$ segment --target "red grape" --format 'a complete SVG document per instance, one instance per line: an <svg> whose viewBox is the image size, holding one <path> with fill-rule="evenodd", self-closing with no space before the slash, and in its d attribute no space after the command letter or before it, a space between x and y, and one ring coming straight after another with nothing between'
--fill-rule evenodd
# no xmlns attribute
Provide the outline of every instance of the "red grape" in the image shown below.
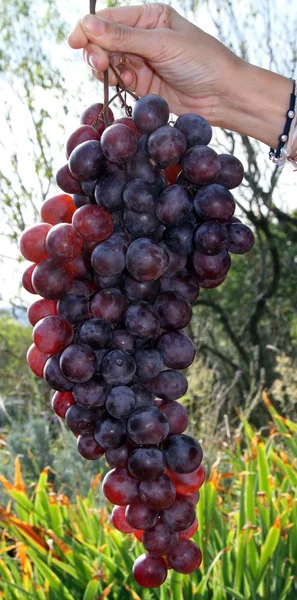
<svg viewBox="0 0 297 600"><path fill-rule="evenodd" d="M133 568L133 575L136 582L143 587L148 588L153 588L158 587L164 583L167 577L167 568L165 560L160 556L155 556L148 554L143 554L138 557L134 563Z"/></svg>
<svg viewBox="0 0 297 600"><path fill-rule="evenodd" d="M72 222L74 230L83 238L88 241L102 241L109 237L112 233L114 228L112 216L103 208L96 205L87 205L80 208L74 213Z"/></svg>
<svg viewBox="0 0 297 600"><path fill-rule="evenodd" d="M191 526L184 530L178 533L179 538L185 538L189 539L192 538L198 529L198 521L196 517L195 519Z"/></svg>
<svg viewBox="0 0 297 600"><path fill-rule="evenodd" d="M49 223L55 225L59 223L71 223L73 215L76 209L71 196L67 194L60 194L55 196L44 201L41 207L40 215L44 223Z"/></svg>
<svg viewBox="0 0 297 600"><path fill-rule="evenodd" d="M43 300L38 300L34 302L28 307L27 314L29 322L33 327L39 321L45 317L52 316L58 316L57 307L57 302L52 300L46 299L41 299Z"/></svg>
<svg viewBox="0 0 297 600"><path fill-rule="evenodd" d="M73 132L68 139L66 145L66 154L67 160L74 149L76 147L80 144L87 141L94 140L100 141L101 135L97 130L89 125L82 125Z"/></svg>
<svg viewBox="0 0 297 600"><path fill-rule="evenodd" d="M168 558L169 563L172 568L179 573L189 574L195 571L200 565L202 561L202 556L200 548L193 542L185 538L180 539L178 543L173 550L169 553Z"/></svg>
<svg viewBox="0 0 297 600"><path fill-rule="evenodd" d="M45 247L46 236L52 227L52 225L47 223L41 223L28 228L21 234L20 241L20 251L24 258L34 263L38 263L47 258L48 254Z"/></svg>
<svg viewBox="0 0 297 600"><path fill-rule="evenodd" d="M64 392L56 391L51 401L51 405L54 411L59 417L64 419L67 411L70 406L76 403L73 394L70 392Z"/></svg>
<svg viewBox="0 0 297 600"><path fill-rule="evenodd" d="M130 476L126 469L113 469L107 473L103 480L102 487L103 492L107 499L114 504L124 506L132 503L138 499L138 488L139 484L137 480Z"/></svg>
<svg viewBox="0 0 297 600"><path fill-rule="evenodd" d="M167 470L166 473L174 483L177 493L182 495L189 496L193 494L198 491L203 484L206 476L204 467L201 464L197 469L189 473L178 473Z"/></svg>
<svg viewBox="0 0 297 600"><path fill-rule="evenodd" d="M38 321L33 330L33 340L35 344L41 352L52 354L59 352L71 344L74 334L72 326L64 319L58 316L48 316Z"/></svg>
<svg viewBox="0 0 297 600"><path fill-rule="evenodd" d="M170 428L169 431L169 435L181 434L185 431L188 426L189 420L189 415L187 409L181 404L177 402L173 401L163 401L157 405L159 409L165 414L168 420Z"/></svg>
<svg viewBox="0 0 297 600"><path fill-rule="evenodd" d="M135 533L135 528L131 527L128 522L125 516L126 506L114 506L114 507L111 514L111 520L114 527L120 532L129 534L131 533Z"/></svg>
<svg viewBox="0 0 297 600"><path fill-rule="evenodd" d="M80 122L83 124L92 125L96 127L100 132L102 126L104 130L104 126L103 103L96 103L89 106L85 109L81 115ZM109 106L107 110L108 118L109 122L112 122L114 120L114 116L113 112ZM101 122L97 126L94 122L98 120Z"/></svg>
<svg viewBox="0 0 297 600"><path fill-rule="evenodd" d="M27 291L32 294L38 294L33 286L32 279L33 273L37 264L33 264L28 267L25 270L22 276L22 284L26 291Z"/></svg>
<svg viewBox="0 0 297 600"><path fill-rule="evenodd" d="M38 349L34 343L29 347L27 353L27 357L26 355L27 362L32 372L39 378L43 378L43 373L44 367L48 359L52 355L49 353L43 353Z"/></svg>
<svg viewBox="0 0 297 600"><path fill-rule="evenodd" d="M106 128L103 133L101 139L101 145L103 153L108 160L114 162L120 162L120 163L128 161L137 151L137 138L134 132L130 128L123 124L117 123Z"/></svg>
<svg viewBox="0 0 297 600"><path fill-rule="evenodd" d="M38 294L47 299L58 299L63 296L66 295L70 287L72 280L71 274L67 272L63 266L56 264L54 260L50 258L44 260L35 267L32 278L32 281L34 288Z"/></svg>

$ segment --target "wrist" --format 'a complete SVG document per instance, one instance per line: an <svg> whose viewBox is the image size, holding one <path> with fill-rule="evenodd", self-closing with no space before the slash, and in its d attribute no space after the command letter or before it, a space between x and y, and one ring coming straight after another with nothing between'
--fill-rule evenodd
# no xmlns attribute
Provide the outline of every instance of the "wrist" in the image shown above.
<svg viewBox="0 0 297 600"><path fill-rule="evenodd" d="M279 142L279 137L283 131L289 106L290 96L292 89L292 81L282 76L240 60L234 68L230 78L230 88L223 98L221 106L217 106L219 113L214 124L256 139L275 149Z"/></svg>

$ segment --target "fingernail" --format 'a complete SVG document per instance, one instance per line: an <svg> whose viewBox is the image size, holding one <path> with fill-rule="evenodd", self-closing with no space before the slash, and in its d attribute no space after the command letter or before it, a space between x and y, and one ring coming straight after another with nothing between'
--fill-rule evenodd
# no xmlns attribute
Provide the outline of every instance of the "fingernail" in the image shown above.
<svg viewBox="0 0 297 600"><path fill-rule="evenodd" d="M97 66L97 59L96 55L91 55L88 57L88 61L91 67L96 70Z"/></svg>
<svg viewBox="0 0 297 600"><path fill-rule="evenodd" d="M85 29L91 33L95 35L101 35L104 29L104 21L93 15L86 15L82 20L82 24Z"/></svg>

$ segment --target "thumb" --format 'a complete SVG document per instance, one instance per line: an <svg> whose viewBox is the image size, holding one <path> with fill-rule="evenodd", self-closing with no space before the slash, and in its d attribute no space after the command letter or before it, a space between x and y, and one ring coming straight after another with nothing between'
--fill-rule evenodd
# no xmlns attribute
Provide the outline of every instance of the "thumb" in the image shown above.
<svg viewBox="0 0 297 600"><path fill-rule="evenodd" d="M124 52L138 54L149 59L153 57L156 53L156 41L155 31L130 27L92 15L87 15L81 20L81 25L86 35L91 42L99 46L106 51L115 52Z"/></svg>

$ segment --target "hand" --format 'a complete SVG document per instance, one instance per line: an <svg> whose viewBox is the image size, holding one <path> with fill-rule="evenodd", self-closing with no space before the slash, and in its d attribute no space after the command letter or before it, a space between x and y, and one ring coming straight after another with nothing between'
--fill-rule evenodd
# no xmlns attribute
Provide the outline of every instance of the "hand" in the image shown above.
<svg viewBox="0 0 297 600"><path fill-rule="evenodd" d="M210 121L213 125L221 123L222 102L232 94L231 86L238 82L236 73L245 63L217 40L183 18L172 8L164 4L150 4L146 5L99 10L95 15L87 15L79 22L69 36L69 45L74 49L83 48L85 61L91 66L94 76L103 81L103 70L108 68L110 62L117 67L126 86L140 96L150 93L159 94L166 99L172 112L177 115L192 112L200 114ZM112 86L118 82L111 70L109 80ZM125 65L119 63L124 53Z"/></svg>

